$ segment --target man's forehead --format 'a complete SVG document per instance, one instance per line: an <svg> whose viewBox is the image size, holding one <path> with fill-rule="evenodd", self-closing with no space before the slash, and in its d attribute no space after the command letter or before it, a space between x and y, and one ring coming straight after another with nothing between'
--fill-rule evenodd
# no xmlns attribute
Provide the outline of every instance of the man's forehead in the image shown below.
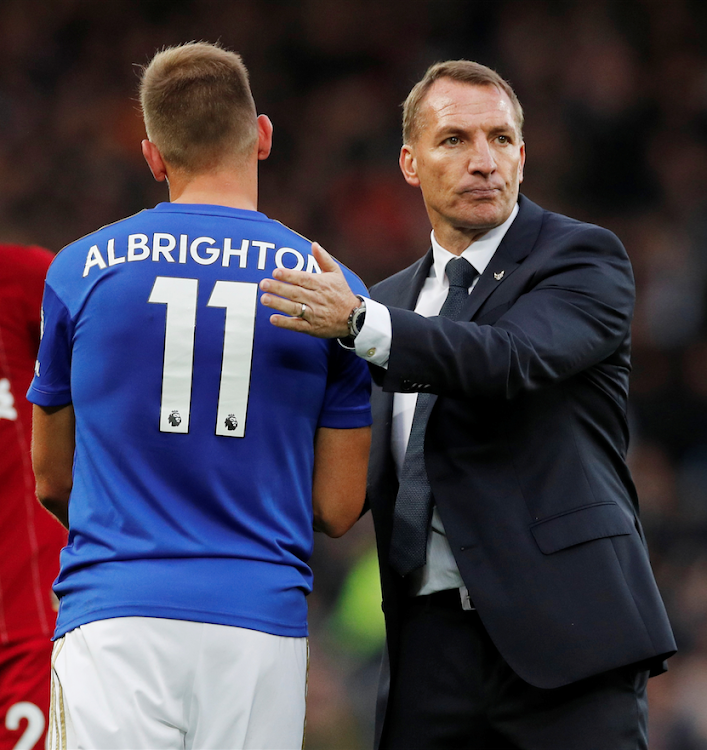
<svg viewBox="0 0 707 750"><path fill-rule="evenodd" d="M479 85L466 83L447 78L443 78L434 82L427 93L421 107L427 117L436 116L441 122L459 116L488 116L494 119L506 119L515 126L515 111L510 99L506 93L492 84Z"/></svg>

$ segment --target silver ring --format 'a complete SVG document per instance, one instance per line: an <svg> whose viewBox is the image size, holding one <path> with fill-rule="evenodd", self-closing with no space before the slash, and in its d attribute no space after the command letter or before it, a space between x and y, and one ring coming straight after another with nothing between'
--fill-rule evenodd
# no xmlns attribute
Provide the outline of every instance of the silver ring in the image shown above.
<svg viewBox="0 0 707 750"><path fill-rule="evenodd" d="M307 309L307 305L305 303L301 303L301 309L300 311L297 315L293 316L301 319L304 319L304 316Z"/></svg>

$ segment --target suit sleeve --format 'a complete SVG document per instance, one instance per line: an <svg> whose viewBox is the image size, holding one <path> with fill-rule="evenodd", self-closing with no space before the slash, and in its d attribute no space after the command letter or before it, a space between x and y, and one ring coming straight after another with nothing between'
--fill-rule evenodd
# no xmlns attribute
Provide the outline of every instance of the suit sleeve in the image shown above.
<svg viewBox="0 0 707 750"><path fill-rule="evenodd" d="M425 318L409 311L390 307L393 336L387 373L376 372L375 377L386 390L419 390L455 398L464 398L483 395L511 399L523 392L543 388L568 378L610 357L627 336L633 312L634 284L629 260L619 240L607 230L584 225L571 240L566 237L545 265L536 270L521 294L493 324L482 325L472 322L456 322L441 317Z"/></svg>

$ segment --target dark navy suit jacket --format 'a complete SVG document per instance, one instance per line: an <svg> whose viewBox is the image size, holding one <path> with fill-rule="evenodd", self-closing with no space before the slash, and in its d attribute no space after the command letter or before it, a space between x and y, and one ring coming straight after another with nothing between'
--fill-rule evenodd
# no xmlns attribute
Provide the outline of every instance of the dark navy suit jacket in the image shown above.
<svg viewBox="0 0 707 750"><path fill-rule="evenodd" d="M620 241L610 231L549 212L521 196L519 213L470 296L462 323L438 317L426 319L412 312L431 265L432 251L408 268L372 288L370 296L391 308L392 346L387 370L374 368L374 428L367 499L373 514L380 560L390 668L395 675L400 597L406 595L401 578L387 565L393 508L398 486L390 446L393 392L418 392L438 394L426 431L425 459L432 492L463 580L493 641L512 669L527 682L541 688L559 687L620 666L646 661L655 672L676 647L664 607L653 577L638 516L637 496L625 461L628 441L627 406L634 285L629 259ZM384 668L379 699L379 735L385 707L389 674Z"/></svg>

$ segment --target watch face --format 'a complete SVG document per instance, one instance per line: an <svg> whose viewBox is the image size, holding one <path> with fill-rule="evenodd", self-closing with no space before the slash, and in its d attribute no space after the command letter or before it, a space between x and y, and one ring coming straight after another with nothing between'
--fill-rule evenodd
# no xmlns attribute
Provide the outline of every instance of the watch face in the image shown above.
<svg viewBox="0 0 707 750"><path fill-rule="evenodd" d="M366 310L364 298L357 294L361 302L360 306L352 310L349 316L348 323L349 337L354 338L357 336L364 323Z"/></svg>
<svg viewBox="0 0 707 750"><path fill-rule="evenodd" d="M365 304L362 304L354 313L352 324L352 326L356 335L359 333L365 321L365 317L366 313Z"/></svg>

